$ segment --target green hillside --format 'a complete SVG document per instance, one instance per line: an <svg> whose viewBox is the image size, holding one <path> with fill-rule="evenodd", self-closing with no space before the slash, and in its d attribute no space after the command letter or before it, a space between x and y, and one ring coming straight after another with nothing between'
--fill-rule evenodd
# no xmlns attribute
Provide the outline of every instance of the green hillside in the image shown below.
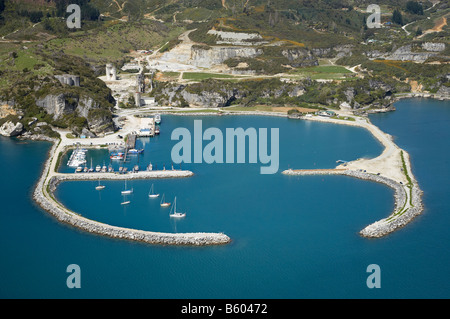
<svg viewBox="0 0 450 319"><path fill-rule="evenodd" d="M75 116L54 120L33 102L43 96L65 94L67 106L83 95L91 97L101 106L105 128L112 117L111 108L114 103L109 89L97 77L104 74L104 64L113 62L118 68L136 56L136 50L154 50L169 51L181 41L177 38L187 30L196 50L209 50L214 47L234 47L236 43L224 41L218 34L222 32L253 34L258 36L243 45L257 49L260 54L250 57L235 56L223 61L223 67L229 69L230 75L208 70L172 76L167 72L155 80L155 94L167 100L161 88L179 87L177 80L188 84L174 99L188 105L180 94L189 93L219 92L223 86L229 90L221 93L234 105L241 103L247 107L255 103L302 105L313 104L317 107L335 108L345 101L353 107L386 107L390 103L390 95L420 87L423 92L445 92L449 86L450 30L447 20L450 16L449 1L382 0L377 2L381 9L381 28L373 29L367 27L367 7L373 1L365 0L99 0L0 0L0 101L13 101L27 118L38 117L56 125L73 127L79 130L90 125L86 121ZM81 6L82 29L68 29L65 19L70 15L64 11L69 3L77 3ZM53 75L71 72L82 75L82 86L75 88L62 87ZM268 93L258 84L265 77L273 78L264 82L276 87ZM289 88L285 85L286 80L290 81ZM299 91L304 94L291 93Z"/></svg>

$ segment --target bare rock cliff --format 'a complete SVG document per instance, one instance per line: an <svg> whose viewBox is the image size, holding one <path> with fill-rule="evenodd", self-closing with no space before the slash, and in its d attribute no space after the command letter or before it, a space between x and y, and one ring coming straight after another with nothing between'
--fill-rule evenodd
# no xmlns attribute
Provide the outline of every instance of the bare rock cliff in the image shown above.
<svg viewBox="0 0 450 319"><path fill-rule="evenodd" d="M15 123L14 123L11 121L7 121L1 126L0 127L0 135L10 137L16 136L20 135L23 131L24 129L23 124L19 122Z"/></svg>

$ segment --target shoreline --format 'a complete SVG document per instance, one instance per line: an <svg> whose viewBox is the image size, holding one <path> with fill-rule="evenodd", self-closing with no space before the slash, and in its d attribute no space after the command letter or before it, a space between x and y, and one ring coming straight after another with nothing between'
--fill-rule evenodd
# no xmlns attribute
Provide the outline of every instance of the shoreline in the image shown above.
<svg viewBox="0 0 450 319"><path fill-rule="evenodd" d="M408 153L397 146L390 135L382 131L376 126L372 124L368 118L351 115L356 121L345 120L319 116L306 117L301 115L298 119L353 126L365 128L383 145L384 149L380 155L371 159L359 159L339 165L332 169L298 170L291 169L283 171L283 175L303 175L338 174L382 183L395 190L395 206L393 212L387 217L366 226L359 234L364 237L375 238L384 236L407 224L424 210L421 199L422 192L412 172ZM108 179L115 180L157 178L179 178L192 176L193 172L176 170L154 171L141 171L137 173L120 174L114 173L56 173L57 158L75 143L63 138L59 139L43 138L54 143L33 196L40 206L60 220L89 232L116 238L121 238L146 242L154 244L191 245L212 245L229 243L231 239L223 233L196 233L174 234L143 231L113 226L89 220L69 210L54 198L53 193L60 182L66 180L89 180ZM235 111L201 112L165 112L161 109L160 114L199 116L246 115L254 115L284 117L289 118L287 113L283 113L260 111ZM104 139L98 138L82 141L91 144L81 146L94 147L104 144ZM407 168L405 173L402 168Z"/></svg>
<svg viewBox="0 0 450 319"><path fill-rule="evenodd" d="M441 101L446 101L450 100L450 96L438 94L436 93L428 93L418 92L414 93L410 92L408 93L400 93L394 94L394 101L392 104L402 99L415 98L428 98Z"/></svg>

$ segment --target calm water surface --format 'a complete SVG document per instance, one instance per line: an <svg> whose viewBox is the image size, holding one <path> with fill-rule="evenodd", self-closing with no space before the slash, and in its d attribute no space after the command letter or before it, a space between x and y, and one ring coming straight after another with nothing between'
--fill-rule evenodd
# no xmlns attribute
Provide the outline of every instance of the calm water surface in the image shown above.
<svg viewBox="0 0 450 319"><path fill-rule="evenodd" d="M140 139L138 147L146 148L144 154L135 157L129 165L139 165L142 169L151 162L159 167L171 167L170 152L176 141L169 140L172 130L179 126L192 130L194 119L203 119L203 127L234 128L239 127L272 128L280 128L280 171L273 175L259 175L260 164L182 164L183 168L190 169L196 174L192 178L145 181L131 181L127 184L134 189L127 207L121 205L124 182L105 181L106 188L102 192L95 191L96 181L62 182L56 193L57 198L71 209L89 218L114 225L163 232L223 231L232 238L233 242L224 246L202 247L164 247L111 239L89 234L59 223L33 203L31 194L51 144L43 142L23 142L6 138L0 138L3 206L0 213L1 297L66 298L332 298L449 298L448 271L450 263L448 248L449 205L444 198L449 192L448 186L450 149L445 141L449 134L450 109L448 103L429 100L405 100L396 104L398 111L387 114L371 116L371 120L396 138L396 142L411 154L414 172L424 192L425 213L405 228L385 238L370 241L360 237L357 232L370 223L388 215L394 205L393 192L383 185L341 176L290 177L281 175L281 171L288 168L332 168L338 159L353 160L362 157L374 157L381 153L382 147L367 131L354 127L257 116L203 117L163 116L160 137ZM170 202L177 195L177 207L187 213L186 219L176 221L168 217L169 209L160 208L158 199L150 199L147 195L152 182L159 193L164 193ZM66 285L66 266L73 263L81 267L82 289L68 289ZM374 263L381 267L382 289L370 289L366 287L367 266ZM95 165L109 164L108 154L103 151L88 151L88 164L91 156Z"/></svg>

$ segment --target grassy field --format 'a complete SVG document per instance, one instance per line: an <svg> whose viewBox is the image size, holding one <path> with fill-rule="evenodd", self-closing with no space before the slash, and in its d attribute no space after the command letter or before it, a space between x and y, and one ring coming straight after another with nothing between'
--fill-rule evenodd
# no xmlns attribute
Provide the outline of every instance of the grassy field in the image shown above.
<svg viewBox="0 0 450 319"><path fill-rule="evenodd" d="M183 75L183 79L188 80L200 81L202 80L214 78L217 79L228 79L239 78L239 76L236 76L228 74L207 73L198 72L184 72Z"/></svg>
<svg viewBox="0 0 450 319"><path fill-rule="evenodd" d="M0 43L0 89L11 87L16 81L32 75L49 75L53 73L53 68L47 63L36 53L31 44L28 48L10 43ZM13 55L17 56L13 59Z"/></svg>
<svg viewBox="0 0 450 319"><path fill-rule="evenodd" d="M298 76L302 78L308 77L314 80L323 79L345 79L349 75L353 73L344 67L333 65L320 65L318 66L310 67L298 69L289 72L290 75Z"/></svg>
<svg viewBox="0 0 450 319"><path fill-rule="evenodd" d="M18 53L18 57L15 60L15 68L21 71L24 69L33 69L33 68L39 61L38 59L28 52L26 51L22 51Z"/></svg>
<svg viewBox="0 0 450 319"><path fill-rule="evenodd" d="M103 62L113 62L121 59L132 50L145 49L155 49L159 47L170 38L175 38L186 29L179 27L166 28L158 22L146 21L140 23L125 23L121 22L110 25L106 22L102 28L92 30L76 32L65 38L51 40L47 42L48 48L54 50L58 50L62 49L66 53Z"/></svg>
<svg viewBox="0 0 450 319"><path fill-rule="evenodd" d="M256 105L254 106L249 107L237 106L232 106L224 108L222 108L222 110L229 111L251 111L272 112L276 112L287 113L289 110L294 109L298 110L298 111L303 113L314 112L318 110L314 108L308 108L292 106L282 106L276 107L278 106L262 105Z"/></svg>
<svg viewBox="0 0 450 319"><path fill-rule="evenodd" d="M164 72L159 75L156 76L160 77L156 79L174 80L177 80L179 78L180 72Z"/></svg>
<svg viewBox="0 0 450 319"><path fill-rule="evenodd" d="M352 73L344 67L340 66L327 66L323 65L321 66L317 66L304 69L308 71L307 72L326 73L337 73L341 74Z"/></svg>

